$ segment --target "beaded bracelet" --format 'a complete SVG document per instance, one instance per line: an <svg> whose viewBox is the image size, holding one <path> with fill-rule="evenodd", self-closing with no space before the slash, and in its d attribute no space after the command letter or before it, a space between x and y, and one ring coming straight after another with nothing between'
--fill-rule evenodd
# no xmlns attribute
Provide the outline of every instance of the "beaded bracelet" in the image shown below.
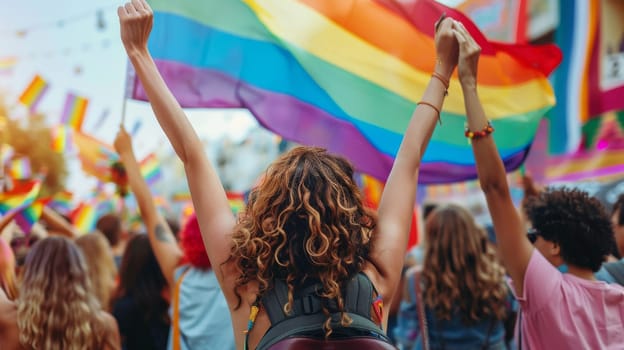
<svg viewBox="0 0 624 350"><path fill-rule="evenodd" d="M474 131L476 132L471 131L467 126L465 129L465 136L470 139L473 140L477 140L488 136L495 131L490 121L488 121L486 126L480 131Z"/></svg>
<svg viewBox="0 0 624 350"><path fill-rule="evenodd" d="M440 125L442 124L441 119L440 113L440 109L435 106L432 104L428 102L424 101L421 101L416 104L418 105L425 105L430 107L436 111L438 120Z"/></svg>

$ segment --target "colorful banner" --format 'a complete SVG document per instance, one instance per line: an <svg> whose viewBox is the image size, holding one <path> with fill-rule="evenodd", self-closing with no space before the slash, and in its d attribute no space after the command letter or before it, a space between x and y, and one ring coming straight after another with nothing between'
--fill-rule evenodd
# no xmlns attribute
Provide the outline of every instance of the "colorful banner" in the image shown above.
<svg viewBox="0 0 624 350"><path fill-rule="evenodd" d="M167 84L183 107L237 107L249 109L261 124L286 139L309 145L322 146L351 160L358 170L382 180L387 177L408 122L429 80L435 64L433 33L434 23L443 12L463 22L482 48L479 71L479 89L486 113L496 128L495 138L507 170L515 169L522 163L529 149L541 117L554 103L554 95L546 77L557 65L562 57L555 46L531 47L488 42L469 19L459 12L429 0L409 1L303 0L221 1L217 0L174 2L162 0L153 0L149 2L155 11L155 24L148 46ZM447 183L476 177L473 153L463 135L465 112L459 81L454 75L441 117L443 125L436 129L423 160L419 180L424 183ZM132 97L145 100L147 94L136 80Z"/></svg>
<svg viewBox="0 0 624 350"><path fill-rule="evenodd" d="M589 79L589 112L592 117L606 112L617 110L624 110L624 64L624 3L620 0L599 0L598 21L594 20L596 27L593 43Z"/></svg>
<svg viewBox="0 0 624 350"><path fill-rule="evenodd" d="M29 234L32 228L36 222L38 222L42 214L44 207L49 201L49 199L40 199L35 201L30 205L17 212L14 218L16 223L25 234Z"/></svg>

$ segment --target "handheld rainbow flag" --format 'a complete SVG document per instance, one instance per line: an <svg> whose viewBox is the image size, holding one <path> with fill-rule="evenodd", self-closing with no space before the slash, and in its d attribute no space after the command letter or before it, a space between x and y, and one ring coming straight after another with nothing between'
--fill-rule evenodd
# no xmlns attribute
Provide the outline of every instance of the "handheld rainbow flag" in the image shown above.
<svg viewBox="0 0 624 350"><path fill-rule="evenodd" d="M14 151L13 147L7 144L0 144L0 166L3 166L8 163L8 162L13 156L15 152Z"/></svg>
<svg viewBox="0 0 624 350"><path fill-rule="evenodd" d="M10 215L33 203L37 196L41 187L41 182L36 180L29 180L27 181L15 181L11 190L7 192L0 192L0 214L6 215Z"/></svg>
<svg viewBox="0 0 624 350"><path fill-rule="evenodd" d="M73 193L68 191L62 191L55 194L52 198L48 205L55 210L63 214L66 214L70 212L73 206L72 203L73 197Z"/></svg>
<svg viewBox="0 0 624 350"><path fill-rule="evenodd" d="M0 74L3 74L1 75L12 73L13 69L17 62L17 58L15 57L2 57L4 58L0 58Z"/></svg>
<svg viewBox="0 0 624 350"><path fill-rule="evenodd" d="M71 142L71 130L64 125L57 125L56 127L52 128L51 133L52 131L52 148L55 152L62 153L69 149Z"/></svg>
<svg viewBox="0 0 624 350"><path fill-rule="evenodd" d="M143 159L140 163L140 169L141 173L146 181L149 185L153 184L161 178L162 174L158 159L154 153L151 153Z"/></svg>
<svg viewBox="0 0 624 350"><path fill-rule="evenodd" d="M60 121L61 124L67 125L74 129L79 131L81 130L84 119L89 102L87 98L76 95L72 93L68 93L66 99Z"/></svg>
<svg viewBox="0 0 624 350"><path fill-rule="evenodd" d="M296 0L290 1L268 0L213 0L174 2L163 0L153 0L149 2L155 11L155 24L149 43L149 48L167 84L183 107L240 107L249 109L262 125L287 139L304 144L322 146L351 160L360 171L385 181L412 113L429 80L435 64L434 23L443 12L463 22L482 48L478 81L480 94L487 114L496 129L494 136L507 169L512 171L522 163L529 149L540 119L554 103L554 95L546 76L558 65L561 55L555 46L535 47L490 43L465 16L432 0L403 1L377 0ZM443 125L437 128L423 160L419 180L423 183L442 183L476 178L473 153L463 135L465 112L458 78L454 75L442 114ZM132 97L146 100L145 91L135 79Z"/></svg>
<svg viewBox="0 0 624 350"><path fill-rule="evenodd" d="M30 160L25 157L21 157L12 161L9 167L9 175L14 179L26 179L30 178L32 174Z"/></svg>
<svg viewBox="0 0 624 350"><path fill-rule="evenodd" d="M72 223L78 230L84 234L91 232L95 227L97 218L96 217L96 206L91 203L87 202L82 202L70 215Z"/></svg>
<svg viewBox="0 0 624 350"><path fill-rule="evenodd" d="M81 162L83 171L88 174L93 176L103 182L107 182L111 181L111 164L118 160L118 156L111 146L99 140L94 137L78 131L73 132L73 140L78 151L78 155Z"/></svg>
<svg viewBox="0 0 624 350"><path fill-rule="evenodd" d="M49 88L49 84L40 76L36 75L33 79L28 86L19 97L19 101L27 107L28 107L31 112L35 112L37 107L41 101L43 97Z"/></svg>
<svg viewBox="0 0 624 350"><path fill-rule="evenodd" d="M42 214L44 206L48 203L50 199L40 199L35 201L30 205L17 212L14 218L16 223L25 234L29 234L33 226L40 218Z"/></svg>

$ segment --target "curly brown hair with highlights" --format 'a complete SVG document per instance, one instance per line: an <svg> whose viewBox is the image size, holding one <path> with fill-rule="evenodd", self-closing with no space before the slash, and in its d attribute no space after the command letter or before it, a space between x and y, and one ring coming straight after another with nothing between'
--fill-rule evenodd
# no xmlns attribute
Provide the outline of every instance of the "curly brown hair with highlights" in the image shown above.
<svg viewBox="0 0 624 350"><path fill-rule="evenodd" d="M345 314L342 290L344 283L362 270L369 254L371 238L376 219L363 203L360 191L353 178L354 169L346 159L329 154L322 148L298 147L285 154L270 166L259 186L250 193L248 204L241 216L233 235L233 245L231 256L239 273L234 291L239 295L239 288L253 281L258 282L260 297L273 287L273 281L277 279L284 280L288 287L288 302L283 308L287 314L292 308L294 290L306 281L318 281L323 287L320 296L335 301L341 314L341 325L348 326L352 320ZM324 308L323 312L329 317L324 325L327 337L331 334L329 311Z"/></svg>
<svg viewBox="0 0 624 350"><path fill-rule="evenodd" d="M424 287L423 300L428 307L435 312L437 318L448 320L458 313L465 324L470 325L487 318L503 319L506 313L505 304L508 291L504 281L504 269L498 259L495 250L489 242L485 231L477 225L471 214L459 205L443 205L433 211L426 223L426 249L422 275Z"/></svg>

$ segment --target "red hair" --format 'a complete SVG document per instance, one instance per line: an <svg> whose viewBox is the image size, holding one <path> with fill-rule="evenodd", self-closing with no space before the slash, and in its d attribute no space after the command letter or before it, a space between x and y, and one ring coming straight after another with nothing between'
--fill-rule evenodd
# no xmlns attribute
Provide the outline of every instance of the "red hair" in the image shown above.
<svg viewBox="0 0 624 350"><path fill-rule="evenodd" d="M188 219L184 225L180 233L180 244L183 251L185 259L184 260L194 267L202 269L207 269L211 268L211 263L205 249L196 215L193 213Z"/></svg>

